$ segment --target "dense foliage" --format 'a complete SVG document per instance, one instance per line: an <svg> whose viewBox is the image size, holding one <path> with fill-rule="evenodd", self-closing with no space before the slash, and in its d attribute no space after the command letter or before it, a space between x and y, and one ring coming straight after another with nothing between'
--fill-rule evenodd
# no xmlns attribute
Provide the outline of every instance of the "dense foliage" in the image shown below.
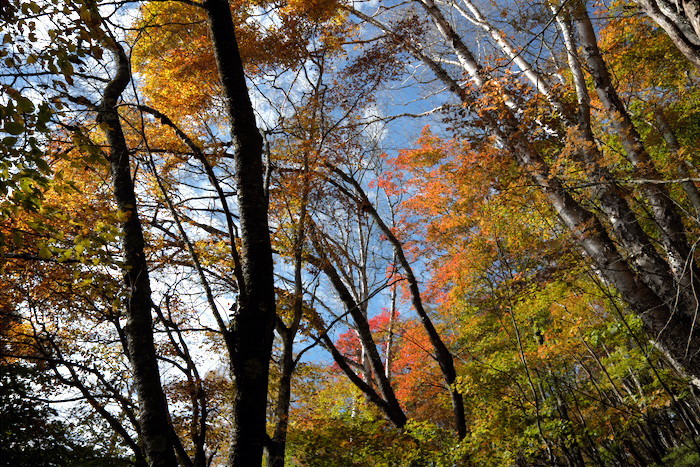
<svg viewBox="0 0 700 467"><path fill-rule="evenodd" d="M99 0L0 1L0 364L1 465L249 465L264 461L268 466L413 465L696 465L700 457L700 335L697 331L699 267L700 23L693 2L642 1L366 1L304 0L103 2Z"/></svg>

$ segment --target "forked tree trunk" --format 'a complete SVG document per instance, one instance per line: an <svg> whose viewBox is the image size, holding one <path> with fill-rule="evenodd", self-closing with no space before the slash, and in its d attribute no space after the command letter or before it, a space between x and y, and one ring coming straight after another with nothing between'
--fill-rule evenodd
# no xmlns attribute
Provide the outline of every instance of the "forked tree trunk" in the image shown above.
<svg viewBox="0 0 700 467"><path fill-rule="evenodd" d="M456 431L460 440L467 436L466 416L463 396L456 387L457 375L454 363L454 357L442 339L424 307L418 283L411 266L405 254L403 245L379 214L360 184L354 178L333 166L329 164L330 169L345 182L352 186L356 198L365 208L369 214L392 245L395 256L404 272L412 299L413 306L420 319L421 323L429 338L435 354L435 358L441 370L451 398Z"/></svg>
<svg viewBox="0 0 700 467"><path fill-rule="evenodd" d="M279 387L274 405L274 430L267 451L267 467L284 467L289 423L289 416L292 388L292 379L297 363L293 353L295 339L303 317L304 305L303 269L304 243L306 236L307 208L310 189L308 179L305 179L301 200L299 218L294 237L294 275L293 314L288 326L280 317L276 323L282 346L279 368L280 374ZM304 165L308 167L308 161L304 160Z"/></svg>
<svg viewBox="0 0 700 467"><path fill-rule="evenodd" d="M367 317L363 312L361 306L354 298L343 282L337 270L328 258L313 258L309 261L325 274L328 278L343 304L347 313L351 315L355 324L355 330L362 345L362 349L366 352L367 362L371 370L371 378L365 378L368 387L372 387L372 382L376 383L378 391L384 403L380 407L395 426L402 427L406 424L407 418L397 399L394 391L385 373L383 364L376 344L373 337ZM321 254L327 254L318 240L312 237L316 249Z"/></svg>
<svg viewBox="0 0 700 467"><path fill-rule="evenodd" d="M263 141L257 126L249 95L229 4L227 0L207 0L205 6L219 74L231 127L235 166L235 183L240 214L242 283L240 284L238 309L234 314L231 327L226 337L231 359L231 367L235 385L233 404L234 423L228 465L240 467L261 466L264 446L267 437L266 423L267 394L275 315L275 300L272 253L268 225L268 203L264 188L262 157Z"/></svg>

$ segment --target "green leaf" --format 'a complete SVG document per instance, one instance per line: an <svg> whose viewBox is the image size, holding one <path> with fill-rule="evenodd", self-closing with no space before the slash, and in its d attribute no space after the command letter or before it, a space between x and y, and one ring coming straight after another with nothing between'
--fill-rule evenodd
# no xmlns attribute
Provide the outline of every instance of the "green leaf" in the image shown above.
<svg viewBox="0 0 700 467"><path fill-rule="evenodd" d="M18 139L19 138L13 137L5 137L2 142L4 147L11 147L15 145Z"/></svg>
<svg viewBox="0 0 700 467"><path fill-rule="evenodd" d="M22 177L24 178L21 178L19 184L21 192L22 191L29 194L33 193L33 187L34 181L30 178L26 177Z"/></svg>
<svg viewBox="0 0 700 467"><path fill-rule="evenodd" d="M34 111L35 107L32 101L29 99L25 97L20 97L17 101L17 107L21 113L30 113Z"/></svg>
<svg viewBox="0 0 700 467"><path fill-rule="evenodd" d="M40 246L39 249L38 254L40 258L44 259L48 259L52 257L52 254L50 250L45 246Z"/></svg>
<svg viewBox="0 0 700 467"><path fill-rule="evenodd" d="M4 131L11 135L19 135L25 132L25 126L22 124L15 122L6 122L4 127Z"/></svg>
<svg viewBox="0 0 700 467"><path fill-rule="evenodd" d="M51 171L50 167L46 161L43 158L39 157L40 158L36 158L35 162L39 170L44 173L50 173Z"/></svg>

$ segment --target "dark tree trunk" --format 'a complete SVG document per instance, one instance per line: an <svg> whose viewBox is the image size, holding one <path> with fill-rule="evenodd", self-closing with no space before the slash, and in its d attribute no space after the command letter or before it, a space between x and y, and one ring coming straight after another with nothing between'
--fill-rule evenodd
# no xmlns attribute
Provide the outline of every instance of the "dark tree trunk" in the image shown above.
<svg viewBox="0 0 700 467"><path fill-rule="evenodd" d="M266 435L266 415L269 372L275 317L275 301L272 254L268 226L268 205L263 182L262 150L263 142L257 127L249 95L229 5L226 0L208 0L205 4L209 20L209 26L230 123L236 172L235 179L240 214L242 279L244 283L240 285L238 307L234 314L231 328L227 335L227 343L231 358L231 368L236 387L233 403L234 425L228 464L232 466L248 467L261 465Z"/></svg>
<svg viewBox="0 0 700 467"><path fill-rule="evenodd" d="M267 467L283 467L284 463L289 422L289 413L291 398L292 377L297 363L293 355L294 343L303 315L304 307L303 299L304 295L302 274L304 250L303 246L306 233L307 206L310 188L308 178L306 178L302 194L300 213L294 240L294 293L293 316L288 326L279 318L277 322L277 327L282 343L282 353L280 365L280 373L279 388L274 408L275 425L273 434L267 449L268 456ZM305 167L309 163L305 161Z"/></svg>
<svg viewBox="0 0 700 467"><path fill-rule="evenodd" d="M320 337L321 343L330 351L333 358L343 372L358 389L363 392L369 402L375 404L394 425L398 427L404 426L407 420L403 411L397 412L396 408L390 404L377 393L371 385L366 382L352 370L346 358L340 353L326 333L322 333Z"/></svg>
<svg viewBox="0 0 700 467"><path fill-rule="evenodd" d="M465 409L462 395L455 386L457 374L454 363L454 357L443 341L424 307L417 280L410 264L404 252L403 245L376 210L359 183L355 179L338 169L331 166L333 172L346 182L352 186L359 200L387 238L392 245L396 257L406 277L411 295L413 305L429 338L435 353L435 358L438 363L448 388L452 402L455 425L458 437L463 440L467 433Z"/></svg>
<svg viewBox="0 0 700 467"><path fill-rule="evenodd" d="M149 465L169 467L177 465L172 439L173 433L170 425L166 400L161 384L153 337L151 312L152 308L150 284L146 259L144 251L145 245L141 223L138 215L128 147L123 132L117 108L117 102L130 80L130 71L128 58L120 45L111 39L105 39L106 46L114 55L117 67L115 77L106 85L98 111L98 119L104 125L109 151L114 195L119 209L126 217L122 224L127 323L125 330L128 356L132 367L134 384L139 406L139 422L143 447Z"/></svg>
<svg viewBox="0 0 700 467"><path fill-rule="evenodd" d="M289 411L291 400L291 386L293 373L296 365L292 354L294 335L287 328L282 334L282 340L283 350L280 368L281 374L279 384L279 389L275 406L275 429L267 449L268 459L267 463L268 467L283 467L285 456L287 435L289 423Z"/></svg>
<svg viewBox="0 0 700 467"><path fill-rule="evenodd" d="M327 276L344 305L347 312L353 319L357 333L363 348L367 356L373 381L376 385L384 403L381 407L391 422L398 427L404 426L407 420L406 416L399 404L394 391L385 373L381 358L372 334L366 315L362 310L360 304L356 302L352 295L343 282L338 272L328 258L314 259L310 261ZM320 254L325 254L322 246L318 240L314 239L314 246ZM370 387L372 381L366 381ZM342 369L342 364L338 362Z"/></svg>

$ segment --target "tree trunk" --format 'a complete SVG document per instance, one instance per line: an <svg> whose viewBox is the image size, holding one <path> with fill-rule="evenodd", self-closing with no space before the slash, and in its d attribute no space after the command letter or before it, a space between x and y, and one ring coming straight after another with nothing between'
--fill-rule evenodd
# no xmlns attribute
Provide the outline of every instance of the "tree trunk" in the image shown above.
<svg viewBox="0 0 700 467"><path fill-rule="evenodd" d="M345 285L337 271L327 258L311 259L312 264L319 268L327 276L344 305L347 312L352 316L361 345L366 354L372 377L366 382L369 387L374 380L384 402L385 412L392 423L398 427L402 427L406 423L407 419L397 400L395 393L386 376L383 365L366 316ZM316 248L321 254L325 253L318 240L312 237Z"/></svg>
<svg viewBox="0 0 700 467"><path fill-rule="evenodd" d="M620 254L599 220L571 197L558 178L548 176L549 169L539 155L523 142L519 142L510 147L521 166L527 170L535 183L540 186L561 220L574 235L578 243L591 259L604 280L619 291L622 298L643 321L652 338L677 362L693 376L700 376L700 333L694 331L694 323L691 316L673 311L673 303L663 302L639 277Z"/></svg>
<svg viewBox="0 0 700 467"><path fill-rule="evenodd" d="M413 305L429 338L435 352L435 356L449 390L452 403L456 430L459 438L463 439L467 433L465 410L463 396L455 386L457 374L454 364L454 357L443 341L424 307L417 280L410 264L404 252L403 245L376 210L359 183L353 178L337 168L330 166L335 174L352 186L358 199L392 245L394 253L405 274L408 283Z"/></svg>
<svg viewBox="0 0 700 467"><path fill-rule="evenodd" d="M294 335L287 328L282 334L282 339L283 351L281 359L279 389L275 403L275 426L273 434L267 449L268 458L267 463L267 467L284 467L286 444L289 422L289 411L291 400L291 390L292 378L295 366L292 350Z"/></svg>
<svg viewBox="0 0 700 467"><path fill-rule="evenodd" d="M375 404L394 425L401 428L406 422L406 418L402 411L399 413L385 400L366 382L354 372L348 363L347 359L340 353L326 333L323 333L320 337L321 342L331 353L335 361L341 369L355 386L364 394L371 403Z"/></svg>
<svg viewBox="0 0 700 467"><path fill-rule="evenodd" d="M642 10L663 29L680 52L700 71L700 3L696 0L678 0L674 1L664 0L635 0Z"/></svg>
<svg viewBox="0 0 700 467"><path fill-rule="evenodd" d="M236 387L233 403L234 425L228 464L232 466L248 467L261 465L266 435L266 417L269 364L272 348L275 313L274 271L268 225L268 206L263 179L262 153L263 141L258 129L246 82L229 5L226 0L208 0L205 4L220 78L230 121L236 171L235 180L241 222L241 260L243 284L240 284L238 308L234 314L231 328L227 335L227 342L231 356L231 368Z"/></svg>
<svg viewBox="0 0 700 467"><path fill-rule="evenodd" d="M642 178L658 180L662 178L657 171L626 108L617 93L598 46L594 30L583 1L573 5L573 16L582 50L590 73L593 78L597 94L625 150L628 159L635 169L636 174ZM669 193L662 185L650 183L641 184L642 191L648 200L651 207L651 211L660 231L660 242L666 252L671 270L681 288L672 292L679 293L685 298L683 313L691 315L695 313L697 305L695 294L687 289L692 288L695 270L681 218Z"/></svg>
<svg viewBox="0 0 700 467"><path fill-rule="evenodd" d="M392 375L393 353L394 330L397 312L396 308L397 302L397 287L394 283L391 288L390 312L387 332L388 334L385 349L385 375L388 381L391 382ZM395 253L392 263L396 263Z"/></svg>
<svg viewBox="0 0 700 467"><path fill-rule="evenodd" d="M576 126L577 134L586 141L582 146L577 142L569 143L581 146L575 153L580 161L591 167L591 192L610 225L613 236L620 244L626 256L640 274L642 280L657 296L665 297L669 304L674 301L678 290L669 266L656 250L652 241L640 225L636 215L622 194L624 190L618 185L609 170L601 165L602 155L592 131L590 113L590 101L580 60L577 53L574 36L569 16L565 15L557 8L550 6L563 36L576 91L578 104L578 123L567 122L568 125ZM692 307L693 299L689 297L684 300L688 309Z"/></svg>
<svg viewBox="0 0 700 467"><path fill-rule="evenodd" d="M124 259L124 278L127 292L126 303L127 324L125 328L128 356L132 367L134 384L139 406L139 421L144 449L149 465L169 467L177 465L172 439L170 437L173 433L170 425L166 400L161 384L153 336L151 311L152 307L150 283L144 250L145 244L141 223L138 215L128 147L123 132L117 109L117 102L130 80L129 60L121 46L116 41L106 38L106 47L115 55L117 70L115 76L106 86L98 110L98 120L104 125L109 151L114 195L119 209L125 217L122 227L122 239Z"/></svg>
<svg viewBox="0 0 700 467"><path fill-rule="evenodd" d="M278 333L282 342L282 353L280 365L280 373L279 388L274 408L274 431L267 449L268 458L267 463L268 467L284 467L286 445L289 423L289 412L291 400L292 378L297 362L293 356L294 342L303 316L304 306L303 298L304 294L302 271L303 266L304 244L306 234L307 208L310 189L308 177L306 177L302 192L299 219L294 238L294 292L293 315L288 327L280 318L277 322ZM304 163L305 173L308 173L308 161L305 157Z"/></svg>

